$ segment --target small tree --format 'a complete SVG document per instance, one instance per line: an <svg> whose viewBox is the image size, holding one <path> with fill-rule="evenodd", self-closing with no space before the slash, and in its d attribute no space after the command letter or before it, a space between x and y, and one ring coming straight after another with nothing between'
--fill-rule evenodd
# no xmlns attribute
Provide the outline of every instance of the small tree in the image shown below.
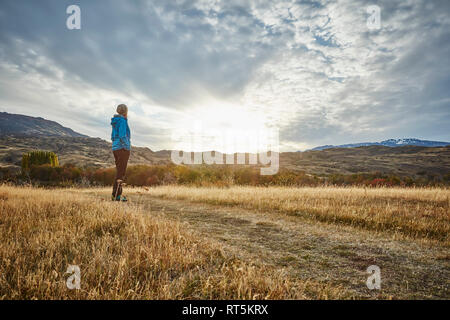
<svg viewBox="0 0 450 320"><path fill-rule="evenodd" d="M32 166L46 165L50 165L51 167L55 167L59 166L58 156L54 153L53 152L41 151L34 151L27 153L23 154L22 161L22 171L24 172L28 172Z"/></svg>

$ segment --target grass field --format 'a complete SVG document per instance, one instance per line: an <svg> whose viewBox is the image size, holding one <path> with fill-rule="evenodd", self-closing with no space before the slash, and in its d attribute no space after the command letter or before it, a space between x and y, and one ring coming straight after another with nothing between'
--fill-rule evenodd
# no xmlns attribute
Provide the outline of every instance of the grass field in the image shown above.
<svg viewBox="0 0 450 320"><path fill-rule="evenodd" d="M147 189L126 189L130 203L113 203L108 201L110 189L63 189L49 190L0 186L0 299L341 299L364 298L374 299L417 298L448 299L450 274L449 218L449 189L276 188L233 187L219 188L162 187ZM374 264L381 267L382 290L369 290L366 286L366 267ZM79 266L81 271L81 290L69 290L66 286L68 264Z"/></svg>
<svg viewBox="0 0 450 320"><path fill-rule="evenodd" d="M221 205L234 206L261 211L277 211L292 215L302 216L316 220L339 224L345 224L377 231L391 231L417 238L434 239L448 243L450 235L450 216L449 212L450 198L450 191L446 189L428 188L407 189L403 188L358 188L354 187L298 188L279 187L267 188L243 187L235 187L224 189L177 187L161 187L148 190L151 195L169 199L179 199Z"/></svg>

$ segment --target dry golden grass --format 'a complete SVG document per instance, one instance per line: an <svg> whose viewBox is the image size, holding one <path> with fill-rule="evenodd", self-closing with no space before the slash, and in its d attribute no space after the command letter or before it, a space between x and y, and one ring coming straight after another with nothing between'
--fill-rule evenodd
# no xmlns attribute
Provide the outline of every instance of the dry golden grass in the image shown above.
<svg viewBox="0 0 450 320"><path fill-rule="evenodd" d="M442 241L448 243L450 234L450 215L449 211L450 197L450 190L437 188L396 188L318 187L293 188L283 187L268 187L197 188L168 186L152 188L147 191L150 195L168 199L176 199L213 204L234 206L261 211L276 211L325 222L349 225L375 231L388 231L411 237Z"/></svg>
<svg viewBox="0 0 450 320"><path fill-rule="evenodd" d="M247 263L226 255L219 244L200 238L181 228L179 224L162 218L142 214L137 206L113 203L104 201L94 202L84 193L59 190L41 190L0 186L0 299L255 299L342 298L346 294L337 288L309 282L291 281L282 271ZM68 290L65 283L69 275L65 273L69 264L78 265L81 270L81 290ZM179 195L188 189L174 188ZM159 189L167 192L171 189Z"/></svg>

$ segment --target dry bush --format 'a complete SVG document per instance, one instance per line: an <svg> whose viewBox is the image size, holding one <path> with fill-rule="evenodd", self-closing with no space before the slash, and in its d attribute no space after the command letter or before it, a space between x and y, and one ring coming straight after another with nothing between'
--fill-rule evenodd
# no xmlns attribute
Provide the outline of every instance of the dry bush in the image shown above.
<svg viewBox="0 0 450 320"><path fill-rule="evenodd" d="M181 228L179 224L141 212L130 204L104 202L96 202L81 193L64 191L0 186L0 299L256 299L341 298L344 293L337 289L311 283L293 282L280 271L248 264L226 255L218 244L201 239ZM69 264L78 265L81 270L81 290L68 290L65 281L69 275L65 273Z"/></svg>

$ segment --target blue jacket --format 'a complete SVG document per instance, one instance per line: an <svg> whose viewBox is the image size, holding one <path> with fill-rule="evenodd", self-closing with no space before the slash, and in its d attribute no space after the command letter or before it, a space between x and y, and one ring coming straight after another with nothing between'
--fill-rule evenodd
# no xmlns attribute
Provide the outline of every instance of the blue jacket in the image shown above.
<svg viewBox="0 0 450 320"><path fill-rule="evenodd" d="M112 142L112 150L126 149L130 150L131 147L130 140L131 135L127 119L120 115L116 114L111 120L112 130L111 138Z"/></svg>

